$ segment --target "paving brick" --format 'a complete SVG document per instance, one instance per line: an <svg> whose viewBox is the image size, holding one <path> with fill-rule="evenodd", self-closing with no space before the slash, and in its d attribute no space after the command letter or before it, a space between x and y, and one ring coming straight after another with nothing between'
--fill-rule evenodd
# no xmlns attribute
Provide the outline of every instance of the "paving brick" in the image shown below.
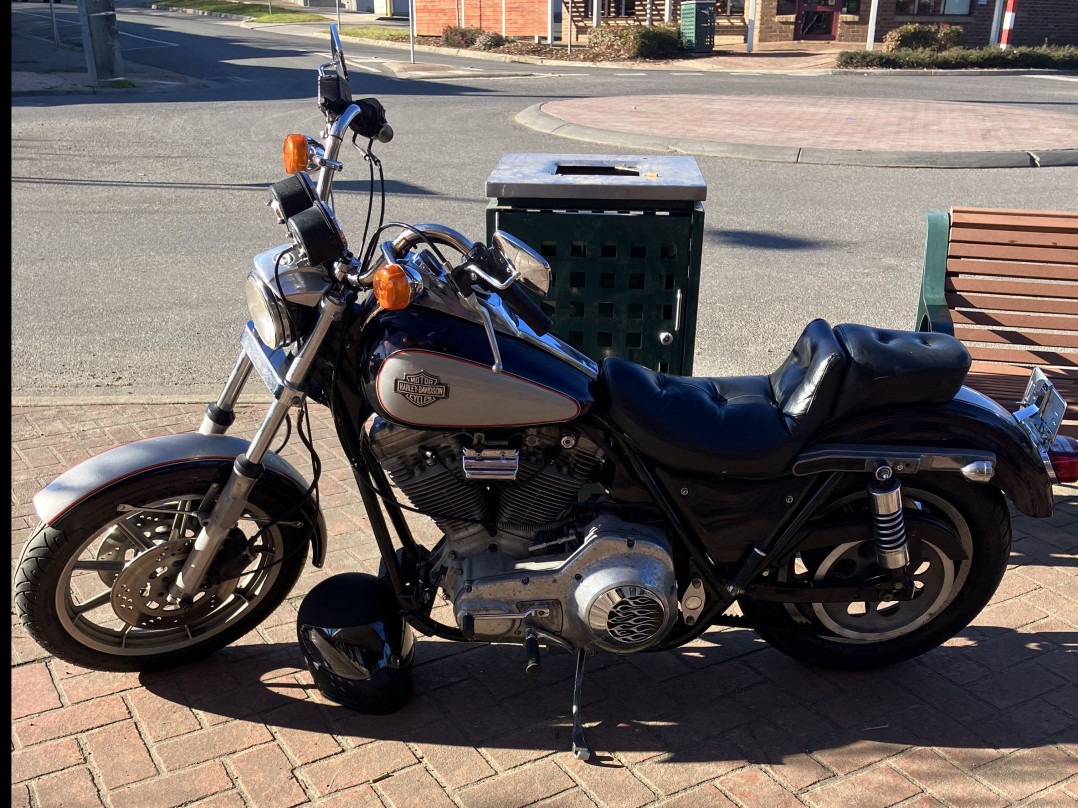
<svg viewBox="0 0 1078 808"><path fill-rule="evenodd" d="M72 704L103 696L125 691L140 687L138 673L91 672L68 679L61 679L60 686L67 701Z"/></svg>
<svg viewBox="0 0 1078 808"><path fill-rule="evenodd" d="M28 716L54 709L61 706L62 702L54 684L47 665L43 662L17 666L11 670L11 688L12 696L11 717L13 721Z"/></svg>
<svg viewBox="0 0 1078 808"><path fill-rule="evenodd" d="M1068 793L1065 789L1060 788L1058 789L1053 789L1033 797L1028 801L1023 804L1023 808L1074 808L1078 803L1078 798Z"/></svg>
<svg viewBox="0 0 1078 808"><path fill-rule="evenodd" d="M931 749L914 749L894 760L892 765L931 794L944 800L947 804L972 808L987 808L1006 805L1007 801L981 783L968 773L945 760Z"/></svg>
<svg viewBox="0 0 1078 808"><path fill-rule="evenodd" d="M435 778L420 764L400 771L377 783L376 789L384 795L384 800L390 808L455 808L455 804L449 797Z"/></svg>
<svg viewBox="0 0 1078 808"><path fill-rule="evenodd" d="M1078 760L1057 747L1020 750L1006 757L978 769L977 775L992 787L1015 800L1023 799L1078 774Z"/></svg>
<svg viewBox="0 0 1078 808"><path fill-rule="evenodd" d="M308 802L307 794L294 776L292 764L275 742L244 751L229 758L229 763L239 779L239 783L252 803L260 808L291 808Z"/></svg>
<svg viewBox="0 0 1078 808"><path fill-rule="evenodd" d="M65 738L32 747L22 751L13 752L11 758L11 783L19 783L84 763L84 757L75 738Z"/></svg>
<svg viewBox="0 0 1078 808"><path fill-rule="evenodd" d="M12 785L11 792L11 808L31 808L31 802L30 787L27 785Z"/></svg>
<svg viewBox="0 0 1078 808"><path fill-rule="evenodd" d="M668 796L700 784L709 782L745 764L738 751L727 738L715 738L702 746L683 753L665 753L633 766L632 770L643 781L661 795Z"/></svg>
<svg viewBox="0 0 1078 808"><path fill-rule="evenodd" d="M847 774L898 754L908 748L908 744L895 743L884 740L875 740L870 737L864 737L866 733L855 735L842 736L827 744L827 748L816 748L813 753L816 758L839 774Z"/></svg>
<svg viewBox="0 0 1078 808"><path fill-rule="evenodd" d="M174 771L250 748L273 740L273 736L263 724L239 720L216 726L160 743L156 748L156 753L167 771Z"/></svg>
<svg viewBox="0 0 1078 808"><path fill-rule="evenodd" d="M706 785L663 800L655 804L657 808L735 808L735 803L730 800L715 787L710 785Z"/></svg>
<svg viewBox="0 0 1078 808"><path fill-rule="evenodd" d="M174 808L184 806L215 794L233 789L234 785L222 762L214 761L197 767L151 779L110 793L111 808Z"/></svg>
<svg viewBox="0 0 1078 808"><path fill-rule="evenodd" d="M299 766L339 753L342 747L331 733L331 723L320 707L308 702L304 702L282 707L265 714L263 721L275 734L285 750Z"/></svg>
<svg viewBox="0 0 1078 808"><path fill-rule="evenodd" d="M301 768L298 772L309 785L315 796L324 796L366 783L412 765L416 762L416 757L404 743L393 741L387 741L366 745Z"/></svg>
<svg viewBox="0 0 1078 808"><path fill-rule="evenodd" d="M456 793L457 799L464 808L520 808L574 787L574 781L558 765L549 759L502 774Z"/></svg>
<svg viewBox="0 0 1078 808"><path fill-rule="evenodd" d="M840 779L831 784L826 784L807 795L807 800L821 808L876 808L893 805L918 794L922 789L886 764L868 769L850 777Z"/></svg>
<svg viewBox="0 0 1078 808"><path fill-rule="evenodd" d="M202 726L194 712L186 705L186 699L178 688L155 683L152 691L148 689L139 689L128 692L125 697L133 715L140 725L146 737L152 742L159 742L199 730Z"/></svg>
<svg viewBox="0 0 1078 808"><path fill-rule="evenodd" d="M596 804L581 788L577 787L560 793L552 797L540 801L534 804L534 808L596 808Z"/></svg>
<svg viewBox="0 0 1078 808"><path fill-rule="evenodd" d="M718 782L719 787L741 804L750 805L765 805L769 808L790 808L804 804L799 799L761 769L753 768L746 768L721 778Z"/></svg>
<svg viewBox="0 0 1078 808"><path fill-rule="evenodd" d="M1066 680L1040 665L1031 662L1016 666L983 679L971 686L971 690L980 698L1000 709L1005 709L1028 701L1066 684Z"/></svg>
<svg viewBox="0 0 1078 808"><path fill-rule="evenodd" d="M586 762L567 756L562 757L562 765L577 782L581 784L598 805L614 808L639 808L651 802L656 798L656 794L636 777L628 768L618 765L611 757L598 755L595 750L591 751L601 766L595 765L590 761Z"/></svg>
<svg viewBox="0 0 1078 808"><path fill-rule="evenodd" d="M552 755L567 748L571 734L571 724L567 722L552 722L547 724L539 724L498 737L480 748L484 756L491 761L498 770L505 771Z"/></svg>
<svg viewBox="0 0 1078 808"><path fill-rule="evenodd" d="M57 773L48 775L33 782L34 804L46 808L99 808L104 804L89 769L83 765Z"/></svg>
<svg viewBox="0 0 1078 808"><path fill-rule="evenodd" d="M471 746L459 731L446 721L430 726L413 745L425 763L448 788L457 789L481 780L495 772L481 753Z"/></svg>
<svg viewBox="0 0 1078 808"><path fill-rule="evenodd" d="M371 785L366 785L336 793L313 804L320 808L384 808L384 803Z"/></svg>
<svg viewBox="0 0 1078 808"><path fill-rule="evenodd" d="M158 771L134 721L124 721L106 727L84 736L89 756L89 761L94 767L104 788L114 789L157 775Z"/></svg>
<svg viewBox="0 0 1078 808"><path fill-rule="evenodd" d="M14 734L22 744L27 746L53 739L72 735L129 718L130 714L125 704L120 696L110 696L104 698L41 714L14 723Z"/></svg>

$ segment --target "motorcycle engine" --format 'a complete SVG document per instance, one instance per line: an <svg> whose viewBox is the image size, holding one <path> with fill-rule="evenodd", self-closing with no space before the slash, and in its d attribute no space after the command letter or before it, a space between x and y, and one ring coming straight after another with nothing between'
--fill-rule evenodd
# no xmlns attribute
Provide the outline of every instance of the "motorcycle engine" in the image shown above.
<svg viewBox="0 0 1078 808"><path fill-rule="evenodd" d="M677 617L677 595L670 540L663 532L648 526L629 523L612 514L598 514L585 526L558 523L603 461L603 451L584 435L564 425L530 427L510 433L488 434L413 430L376 417L370 429L371 446L376 458L411 504L433 520L445 536L432 565L443 572L438 583L453 604L457 624L468 637L484 641L523 641L526 628L573 647L628 653L648 648L664 637Z"/></svg>

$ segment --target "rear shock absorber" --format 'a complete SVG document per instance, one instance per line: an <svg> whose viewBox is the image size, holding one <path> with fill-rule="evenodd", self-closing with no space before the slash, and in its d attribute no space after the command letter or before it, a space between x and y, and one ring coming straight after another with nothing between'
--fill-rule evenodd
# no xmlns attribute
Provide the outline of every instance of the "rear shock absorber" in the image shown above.
<svg viewBox="0 0 1078 808"><path fill-rule="evenodd" d="M902 506L901 485L889 466L881 466L876 472L876 479L869 487L873 512L873 531L878 565L886 570L893 571L904 570L909 562L909 555Z"/></svg>

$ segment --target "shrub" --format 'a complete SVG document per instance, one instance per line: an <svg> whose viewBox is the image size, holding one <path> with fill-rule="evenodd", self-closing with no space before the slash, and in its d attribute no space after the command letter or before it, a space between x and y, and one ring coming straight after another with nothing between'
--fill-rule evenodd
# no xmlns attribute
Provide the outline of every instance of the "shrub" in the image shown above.
<svg viewBox="0 0 1078 808"><path fill-rule="evenodd" d="M631 59L638 58L660 58L674 54L681 46L681 37L679 28L669 25L648 26L638 23L604 24L592 30L589 37L589 48L596 53L606 57Z"/></svg>
<svg viewBox="0 0 1078 808"><path fill-rule="evenodd" d="M442 44L448 47L463 48L470 48L475 44L478 37L484 33L481 29L446 26L442 32Z"/></svg>
<svg viewBox="0 0 1078 808"><path fill-rule="evenodd" d="M485 31L477 36L474 43L474 47L480 50L487 51L500 47L507 43L507 39L499 34Z"/></svg>
<svg viewBox="0 0 1078 808"><path fill-rule="evenodd" d="M884 43L889 51L902 50L919 50L940 51L959 46L963 30L960 26L921 24L906 24L892 30L885 35Z"/></svg>
<svg viewBox="0 0 1078 808"><path fill-rule="evenodd" d="M1047 69L1078 70L1078 46L1041 46L1004 49L993 47L979 49L953 48L940 52L925 49L913 50L897 50L888 52L846 51L839 54L838 67L856 69Z"/></svg>

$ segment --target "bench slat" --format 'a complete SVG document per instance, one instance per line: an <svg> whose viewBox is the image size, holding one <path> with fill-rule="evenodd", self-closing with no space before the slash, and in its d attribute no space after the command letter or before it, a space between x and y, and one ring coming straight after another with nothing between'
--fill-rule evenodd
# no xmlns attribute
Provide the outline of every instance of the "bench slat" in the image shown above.
<svg viewBox="0 0 1078 808"><path fill-rule="evenodd" d="M1012 330L956 326L954 330L955 337L964 342L1000 343L1012 345L1022 345L1034 347L1065 348L1078 348L1078 333L1064 334L1044 331Z"/></svg>
<svg viewBox="0 0 1078 808"><path fill-rule="evenodd" d="M946 281L945 290L951 292L977 292L1022 297L1055 298L1078 300L1078 284L1073 284L990 278L973 278L966 276L951 277ZM1078 304L1075 304L1075 313L1078 314Z"/></svg>
<svg viewBox="0 0 1078 808"><path fill-rule="evenodd" d="M1035 298L1021 298L983 294L949 293L944 296L948 306L952 309L962 308L1045 313L1050 314L1073 315L1078 314L1078 300L1055 300Z"/></svg>
<svg viewBox="0 0 1078 808"><path fill-rule="evenodd" d="M963 227L955 226L952 219L952 226L950 230L950 239L953 244L963 242L996 244L1020 246L1031 246L1052 247L1073 249L1078 247L1078 228L1073 232L1018 230L995 228Z"/></svg>
<svg viewBox="0 0 1078 808"><path fill-rule="evenodd" d="M985 347L974 345L966 345L973 360L1032 365L1044 365L1056 367L1078 367L1078 352L1070 351L1029 351L1017 348L1003 348Z"/></svg>
<svg viewBox="0 0 1078 808"><path fill-rule="evenodd" d="M1037 247L961 242L951 242L948 248L948 257L955 258L1010 259L1019 261L1063 264L1078 264L1078 250L1062 248Z"/></svg>
<svg viewBox="0 0 1078 808"><path fill-rule="evenodd" d="M1056 264L1033 264L1017 262L996 262L956 259L947 260L947 275L961 274L1001 276L1045 280L1078 281L1078 267Z"/></svg>
<svg viewBox="0 0 1078 808"><path fill-rule="evenodd" d="M950 220L952 224L980 226L984 228L1003 227L1050 230L1056 232L1066 232L1078 228L1078 214L1071 211L1040 211L970 208L951 208Z"/></svg>
<svg viewBox="0 0 1078 808"><path fill-rule="evenodd" d="M998 312L967 310L955 310L950 312L952 323L957 324L995 326L1003 328L1030 328L1069 332L1078 332L1078 317L1073 316L1036 313Z"/></svg>

